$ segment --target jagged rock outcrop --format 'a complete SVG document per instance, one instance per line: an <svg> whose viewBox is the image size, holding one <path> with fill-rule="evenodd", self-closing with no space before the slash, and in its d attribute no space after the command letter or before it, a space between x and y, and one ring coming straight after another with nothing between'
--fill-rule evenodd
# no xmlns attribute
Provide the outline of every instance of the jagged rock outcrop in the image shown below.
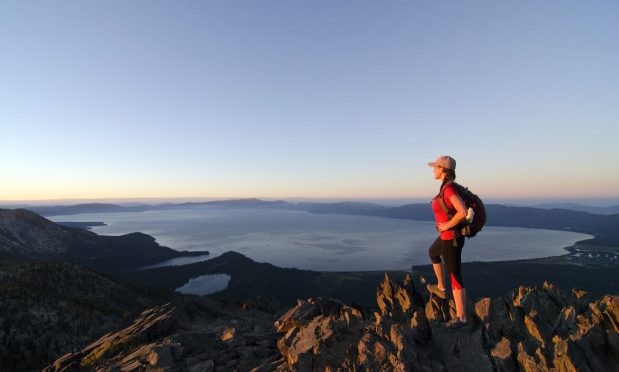
<svg viewBox="0 0 619 372"><path fill-rule="evenodd" d="M128 326L117 331L106 335L78 352L66 354L44 369L45 372L94 370L101 371L142 371L146 370L159 371L229 371L233 370L246 371L280 357L276 347L275 331L273 327L273 316L255 309L210 300L206 298L182 298L174 302L146 310Z"/></svg>
<svg viewBox="0 0 619 372"><path fill-rule="evenodd" d="M180 328L179 320L174 313L176 309L169 303L164 305L144 311L131 325L117 332L105 335L79 352L65 355L56 361L52 367L44 369L44 371L54 370L61 371L67 370L90 369L107 357L112 357L110 361L118 363L124 369L135 369L143 365L157 364L163 368L169 368L173 366L173 353L178 353L176 345L163 339ZM133 351L121 359L116 361L115 355L123 355L123 351ZM130 350L140 344L135 351Z"/></svg>
<svg viewBox="0 0 619 372"><path fill-rule="evenodd" d="M619 370L619 297L607 296L595 302L587 302L583 292L574 291L568 296L547 282L542 288L519 287L506 296L491 299L485 298L467 306L471 327L449 332L443 324L455 315L453 301L440 299L425 290L425 281L421 277L416 284L407 274L401 283L394 283L387 275L377 291L378 310L365 319L346 306L333 300L313 299L302 301L275 323L279 337L278 345L283 358L269 364L270 368L285 371L323 370L454 371L470 370L479 371L597 371ZM352 327L343 327L351 314L355 314Z"/></svg>
<svg viewBox="0 0 619 372"><path fill-rule="evenodd" d="M66 355L48 367L45 371L62 371L86 368L104 371L120 370L219 371L554 371L604 371L619 370L619 297L607 296L591 302L583 292L576 291L566 294L546 282L541 288L520 287L501 297L482 299L466 307L471 326L453 332L445 328L445 322L455 315L454 301L441 299L428 293L424 277L412 278L406 274L401 282L395 282L386 275L377 290L377 309L372 312L365 312L334 299L316 297L300 301L276 320L270 315L246 306L231 306L203 298L194 299L184 304L168 304L146 311L128 327L107 335L78 353Z"/></svg>
<svg viewBox="0 0 619 372"><path fill-rule="evenodd" d="M298 305L290 310L279 319L275 324L276 331L282 335L277 343L278 348L286 360L286 365L292 370L306 370L317 369L324 370L327 366L343 364L347 356L349 346L357 339L361 331L362 317L360 310L349 307L337 300L318 298L305 301L299 301Z"/></svg>

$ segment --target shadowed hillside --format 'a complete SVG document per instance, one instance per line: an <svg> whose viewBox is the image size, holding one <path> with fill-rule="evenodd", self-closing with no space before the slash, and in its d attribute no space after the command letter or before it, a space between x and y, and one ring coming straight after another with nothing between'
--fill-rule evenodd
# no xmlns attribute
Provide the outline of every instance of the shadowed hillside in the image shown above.
<svg viewBox="0 0 619 372"><path fill-rule="evenodd" d="M117 271L140 267L178 257L202 255L209 252L181 252L165 247L160 246L153 237L140 233L133 233L121 236L101 236L86 230L62 226L52 222L30 211L23 209L12 210L0 209L0 262L9 263L35 261L64 261L75 262L94 269L104 271Z"/></svg>
<svg viewBox="0 0 619 372"><path fill-rule="evenodd" d="M51 360L67 352L79 350L89 342L123 323L123 319L132 317L145 308L164 301L169 296L155 291L144 291L131 288L105 276L72 263L36 263L17 265L0 269L0 370L9 371L40 369Z"/></svg>
<svg viewBox="0 0 619 372"><path fill-rule="evenodd" d="M187 265L129 272L119 273L118 277L130 283L173 290L184 285L192 278L209 274L229 274L231 278L227 289L211 296L216 298L239 299L251 299L269 297L276 299L283 306L292 306L297 298L316 297L335 297L347 303L353 303L366 307L374 305L374 289L383 279L383 272L322 272L282 268L266 263L257 263L237 252L228 252L209 260ZM519 285L540 285L548 279L565 291L575 287L597 295L609 293L617 294L619 289L616 282L616 267L603 268L563 264L545 264L528 261L494 262L484 263L476 262L462 264L468 293L474 298L499 295ZM430 265L413 267L414 272L430 276L433 272ZM389 272L396 279L401 278L405 272Z"/></svg>

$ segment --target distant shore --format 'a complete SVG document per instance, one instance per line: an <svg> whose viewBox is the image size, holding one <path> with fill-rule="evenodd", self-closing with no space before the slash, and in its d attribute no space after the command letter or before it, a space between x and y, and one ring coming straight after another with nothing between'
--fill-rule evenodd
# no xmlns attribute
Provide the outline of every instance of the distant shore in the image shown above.
<svg viewBox="0 0 619 372"><path fill-rule="evenodd" d="M575 243L571 246L564 248L568 252L563 255L531 259L519 260L519 262L529 263L550 264L570 264L579 266L596 267L619 267L619 247L615 246L609 246L588 244L589 240L584 240Z"/></svg>
<svg viewBox="0 0 619 372"><path fill-rule="evenodd" d="M66 221L63 221L59 222L54 222L57 224L65 227L78 228L87 230L91 230L93 227L102 226L107 226L107 224L103 222L80 222Z"/></svg>
<svg viewBox="0 0 619 372"><path fill-rule="evenodd" d="M568 291L574 288L584 290L595 296L607 294L619 295L619 286L616 280L619 263L619 246L604 246L587 244L585 240L565 248L567 253L563 255L530 259L488 262L470 262L462 264L462 270L467 292L474 298L499 296L512 288L514 283L530 286L540 286L545 281L551 282L564 290ZM430 264L412 267L414 273L422 275L434 282L434 275L432 267Z"/></svg>

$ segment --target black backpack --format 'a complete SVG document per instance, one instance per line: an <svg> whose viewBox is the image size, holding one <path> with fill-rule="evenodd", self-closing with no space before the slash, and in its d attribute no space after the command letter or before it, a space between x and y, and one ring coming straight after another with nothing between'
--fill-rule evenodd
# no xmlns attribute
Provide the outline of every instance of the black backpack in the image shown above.
<svg viewBox="0 0 619 372"><path fill-rule="evenodd" d="M444 189L448 184L452 184L455 188L457 192L464 202L466 208L468 213L471 208L473 212L472 221L468 220L468 214L458 227L461 228L462 235L470 238L475 236L480 231L481 231L486 221L486 212L485 207L481 199L477 195L473 193L466 187L454 182L450 182L442 187L439 196L439 201L442 209L449 217L451 220L452 216L448 209L444 200Z"/></svg>

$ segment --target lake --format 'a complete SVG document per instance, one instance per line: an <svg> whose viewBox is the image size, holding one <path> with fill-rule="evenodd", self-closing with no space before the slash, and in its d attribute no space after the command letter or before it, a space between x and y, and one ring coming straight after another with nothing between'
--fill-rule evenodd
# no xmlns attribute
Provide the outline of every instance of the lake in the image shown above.
<svg viewBox="0 0 619 372"><path fill-rule="evenodd" d="M190 279L186 284L176 289L176 291L185 294L206 295L218 292L226 289L231 278L228 274L212 274L210 275L205 275Z"/></svg>
<svg viewBox="0 0 619 372"><path fill-rule="evenodd" d="M159 244L178 250L198 251L209 250L214 258L227 251L235 251L243 254L258 262L266 262L282 267L328 271L360 271L409 269L411 265L428 264L427 250L437 235L433 222L332 214L313 214L308 212L271 209L242 209L206 207L202 208L122 213L101 213L50 217L54 221L103 221L107 226L96 226L91 230L100 235L119 235L135 232L141 232L154 236ZM590 235L572 232L537 229L504 227L486 227L476 238L467 239L463 252L463 261L496 261L545 257L566 254L565 248L580 240L589 239ZM176 259L176 264L189 263L191 259Z"/></svg>

